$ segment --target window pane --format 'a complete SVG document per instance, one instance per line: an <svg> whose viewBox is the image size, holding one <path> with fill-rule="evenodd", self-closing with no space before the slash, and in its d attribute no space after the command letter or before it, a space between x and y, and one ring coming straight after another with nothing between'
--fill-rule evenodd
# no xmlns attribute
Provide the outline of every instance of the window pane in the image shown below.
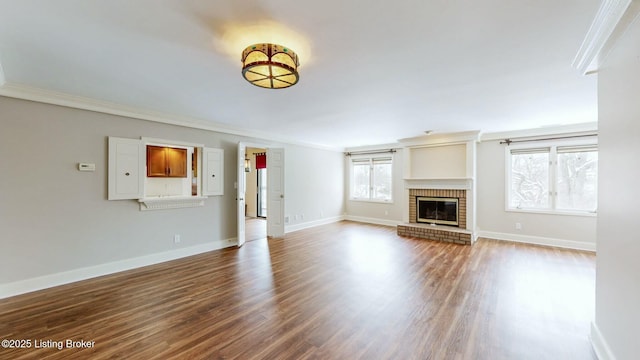
<svg viewBox="0 0 640 360"><path fill-rule="evenodd" d="M512 208L523 208L546 209L550 207L549 198L549 152L539 152L537 153L516 153L511 155L511 175L510 173L511 187L509 205Z"/></svg>
<svg viewBox="0 0 640 360"><path fill-rule="evenodd" d="M369 198L369 191L370 187L369 183L370 173L370 167L369 163L357 163L353 162L353 173L352 196L354 198Z"/></svg>
<svg viewBox="0 0 640 360"><path fill-rule="evenodd" d="M567 152L558 154L557 181L557 208L564 210L574 210L595 211L597 206L597 176L598 154L596 151L584 151L580 152Z"/></svg>
<svg viewBox="0 0 640 360"><path fill-rule="evenodd" d="M373 190L372 199L379 200L391 200L392 194L391 183L392 185L392 167L391 163L381 162L374 162L373 169Z"/></svg>

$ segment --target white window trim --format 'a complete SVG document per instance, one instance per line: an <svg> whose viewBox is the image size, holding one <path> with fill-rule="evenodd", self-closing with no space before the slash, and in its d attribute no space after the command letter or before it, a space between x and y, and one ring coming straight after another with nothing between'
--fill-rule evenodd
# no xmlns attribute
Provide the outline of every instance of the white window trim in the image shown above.
<svg viewBox="0 0 640 360"><path fill-rule="evenodd" d="M388 204L393 204L395 199L394 194L394 178L393 180L395 158L394 153L390 153L386 154L369 154L351 155L348 157L349 177L349 200L351 201L371 203ZM371 164L374 159L381 158L388 158L391 157L391 181L390 185L391 191L391 198L388 200L380 200L371 198L371 188L369 198L359 198L353 196L353 183L354 179L353 168L353 160L362 159L369 159ZM370 180L371 183L371 177Z"/></svg>
<svg viewBox="0 0 640 360"><path fill-rule="evenodd" d="M557 162L557 147L598 145L598 138L595 136L583 139L565 139L545 141L535 141L510 145L505 147L505 204L505 212L528 213L543 214L593 217L597 216L597 211L563 210L555 209L556 196L550 196L550 209L518 208L510 207L510 192L511 188L510 184L511 166L511 150L530 149L534 149L550 147L549 158ZM556 192L556 166L549 166L549 192Z"/></svg>

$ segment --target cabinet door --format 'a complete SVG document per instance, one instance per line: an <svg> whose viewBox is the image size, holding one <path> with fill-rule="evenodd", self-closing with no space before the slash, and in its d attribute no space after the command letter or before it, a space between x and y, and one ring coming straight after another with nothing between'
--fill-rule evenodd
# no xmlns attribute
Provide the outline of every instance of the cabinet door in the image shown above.
<svg viewBox="0 0 640 360"><path fill-rule="evenodd" d="M147 145L147 177L163 177L167 176L167 152L165 151L165 147Z"/></svg>
<svg viewBox="0 0 640 360"><path fill-rule="evenodd" d="M108 189L108 200L133 199L138 199L143 197L144 165L144 149L140 140L123 138L109 137L109 150Z"/></svg>
<svg viewBox="0 0 640 360"><path fill-rule="evenodd" d="M187 177L187 149L177 148L166 148L167 157L167 170L168 168L167 177Z"/></svg>
<svg viewBox="0 0 640 360"><path fill-rule="evenodd" d="M203 148L203 194L207 196L223 195L224 185L224 153L223 149Z"/></svg>

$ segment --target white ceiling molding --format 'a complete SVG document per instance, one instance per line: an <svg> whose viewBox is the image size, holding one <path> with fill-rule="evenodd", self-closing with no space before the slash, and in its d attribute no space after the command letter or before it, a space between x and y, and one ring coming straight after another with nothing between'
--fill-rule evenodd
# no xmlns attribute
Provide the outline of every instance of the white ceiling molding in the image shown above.
<svg viewBox="0 0 640 360"><path fill-rule="evenodd" d="M572 65L582 74L586 75L597 71L609 52L611 46L637 14L640 0L603 0L603 1L577 54Z"/></svg>
<svg viewBox="0 0 640 360"><path fill-rule="evenodd" d="M502 132L484 133L481 136L481 141L492 141L508 139L545 137L559 135L584 135L597 134L598 130L598 126L597 122L592 122L588 123L584 123L568 125L544 127L532 129Z"/></svg>
<svg viewBox="0 0 640 360"><path fill-rule="evenodd" d="M472 131L468 131L447 133L435 133L428 135L424 135L416 137L400 139L398 142L407 147L415 146L430 145L447 144L464 143L470 141L479 141L481 132L477 129Z"/></svg>
<svg viewBox="0 0 640 360"><path fill-rule="evenodd" d="M404 145L402 145L398 143L388 143L384 144L381 144L369 145L353 147L348 147L344 149L345 152L378 151L382 150L397 149L402 147Z"/></svg>
<svg viewBox="0 0 640 360"><path fill-rule="evenodd" d="M338 148L303 142L275 136L269 133L251 131L213 122L172 114L164 113L143 109L82 97L16 84L0 82L0 96L8 97L44 103L107 114L114 115L191 128L265 140L272 142L296 145L339 152L343 152L345 148ZM0 80L4 79L0 75Z"/></svg>

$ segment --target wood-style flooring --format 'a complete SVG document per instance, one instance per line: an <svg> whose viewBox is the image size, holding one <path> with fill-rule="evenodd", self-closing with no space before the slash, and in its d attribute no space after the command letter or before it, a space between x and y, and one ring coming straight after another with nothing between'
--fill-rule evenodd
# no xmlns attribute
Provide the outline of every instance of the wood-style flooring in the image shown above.
<svg viewBox="0 0 640 360"><path fill-rule="evenodd" d="M6 299L0 300L0 339L31 339L31 348L0 349L0 359L487 359L595 359L587 337L594 312L595 257L592 253L481 239L473 247L398 237L395 228L346 222L341 222L287 234L284 238L252 241L239 248L230 248ZM35 343L52 344L69 340L95 341L93 348L34 348Z"/></svg>
<svg viewBox="0 0 640 360"><path fill-rule="evenodd" d="M266 222L266 218L258 218L247 217L245 220L245 231L246 241L252 241L256 240L265 239L267 236Z"/></svg>

